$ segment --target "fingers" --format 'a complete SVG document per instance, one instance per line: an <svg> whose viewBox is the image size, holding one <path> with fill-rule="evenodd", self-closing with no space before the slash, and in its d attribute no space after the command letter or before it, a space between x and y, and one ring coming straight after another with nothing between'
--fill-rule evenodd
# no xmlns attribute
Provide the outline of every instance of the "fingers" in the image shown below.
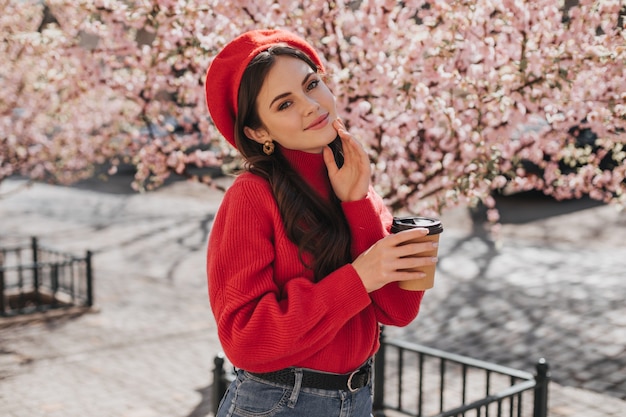
<svg viewBox="0 0 626 417"><path fill-rule="evenodd" d="M352 264L359 275L368 292L378 289L391 282L404 281L422 278L426 276L424 271L432 269L438 260L436 256L437 248L434 242L425 240L420 242L406 243L406 237L422 237L427 233L427 229L413 229L409 231L387 236L376 243L358 257ZM398 238L400 234L404 235Z"/></svg>
<svg viewBox="0 0 626 417"><path fill-rule="evenodd" d="M403 259L410 258L420 258L420 262L432 263L437 262L436 256L438 249L438 240L428 236L428 230L424 228L417 228L404 231L388 236L390 245L395 245L394 254L397 258ZM399 266L398 269L408 268L406 266Z"/></svg>
<svg viewBox="0 0 626 417"><path fill-rule="evenodd" d="M434 267L438 261L437 255L438 249L438 240L432 240L432 237L427 237L428 230L423 228L419 228L401 232L388 236L389 244L395 245L388 249L393 253L392 258L392 274L395 281L403 281L407 280L418 279L425 276L424 269L430 269Z"/></svg>
<svg viewBox="0 0 626 417"><path fill-rule="evenodd" d="M329 147L327 146L323 148L323 159L327 168L327 169L329 176L332 176L336 174L339 169L339 167L338 167L332 151Z"/></svg>
<svg viewBox="0 0 626 417"><path fill-rule="evenodd" d="M395 271L402 274L404 272L418 272L416 270L431 266L436 265L438 261L438 258L433 256L411 256L397 259L394 265ZM404 278L411 279L411 277L402 277L402 276L397 278L401 280Z"/></svg>
<svg viewBox="0 0 626 417"><path fill-rule="evenodd" d="M340 200L345 202L359 200L366 197L370 186L371 168L369 159L364 149L352 136L345 128L345 126L341 120L337 119L333 121L333 126L336 130L342 142L342 149L343 163L340 169L337 167L335 162L331 160L331 155L324 149L324 160L327 167L329 176L334 192Z"/></svg>
<svg viewBox="0 0 626 417"><path fill-rule="evenodd" d="M431 252L434 256L434 254L437 250L438 244L437 242L426 241L424 242L412 242L407 244L403 244L397 247L396 251L397 257L403 258L413 256L430 256Z"/></svg>
<svg viewBox="0 0 626 417"><path fill-rule="evenodd" d="M333 121L333 126L340 136L344 136L348 133L344 123L343 123L341 119L338 118Z"/></svg>
<svg viewBox="0 0 626 417"><path fill-rule="evenodd" d="M388 236L388 239L392 240L395 245L398 245L404 242L414 239L418 239L428 235L428 228L418 227L416 228L404 230L394 234Z"/></svg>
<svg viewBox="0 0 626 417"><path fill-rule="evenodd" d="M352 149L353 151L355 145L359 145L358 143L347 130L346 126L344 124L340 119L333 120L333 126L342 140L342 144L344 152L348 152Z"/></svg>
<svg viewBox="0 0 626 417"><path fill-rule="evenodd" d="M370 163L369 158L364 148L359 141L356 140L347 130L344 124L340 119L336 119L333 123L333 126L336 130L342 142L342 148L344 159L344 163L352 164L365 171L369 179L370 169Z"/></svg>
<svg viewBox="0 0 626 417"><path fill-rule="evenodd" d="M350 155L361 156L361 154L366 157L367 156L361 145L347 130L346 125L339 119L333 120L333 126L337 132L342 141L343 151L345 155Z"/></svg>

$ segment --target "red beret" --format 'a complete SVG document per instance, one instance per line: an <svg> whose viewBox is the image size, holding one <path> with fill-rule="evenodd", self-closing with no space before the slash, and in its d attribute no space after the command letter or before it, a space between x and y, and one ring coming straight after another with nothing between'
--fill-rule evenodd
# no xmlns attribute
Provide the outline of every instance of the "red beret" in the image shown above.
<svg viewBox="0 0 626 417"><path fill-rule="evenodd" d="M245 69L251 60L260 53L277 44L284 43L297 49L307 54L322 72L323 65L315 50L301 38L289 32L282 30L253 30L245 33L237 37L224 47L212 61L207 72L205 83L205 91L208 108L215 126L229 142L235 147L235 119L237 112L239 86Z"/></svg>

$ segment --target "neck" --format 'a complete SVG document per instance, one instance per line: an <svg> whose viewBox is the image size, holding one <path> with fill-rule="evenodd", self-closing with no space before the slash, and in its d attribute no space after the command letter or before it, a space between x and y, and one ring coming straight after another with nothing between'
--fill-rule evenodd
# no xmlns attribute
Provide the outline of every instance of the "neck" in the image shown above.
<svg viewBox="0 0 626 417"><path fill-rule="evenodd" d="M287 160L293 169L317 192L324 198L329 198L332 192L327 172L322 153L317 154L283 148L281 146L281 151L283 155Z"/></svg>

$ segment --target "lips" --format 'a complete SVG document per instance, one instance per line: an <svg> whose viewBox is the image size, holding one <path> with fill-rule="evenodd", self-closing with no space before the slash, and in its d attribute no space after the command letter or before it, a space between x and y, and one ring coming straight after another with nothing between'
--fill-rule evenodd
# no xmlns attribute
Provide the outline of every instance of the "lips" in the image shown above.
<svg viewBox="0 0 626 417"><path fill-rule="evenodd" d="M315 130L324 127L328 123L329 115L328 113L327 113L323 115L314 120L311 124L306 127L305 130Z"/></svg>

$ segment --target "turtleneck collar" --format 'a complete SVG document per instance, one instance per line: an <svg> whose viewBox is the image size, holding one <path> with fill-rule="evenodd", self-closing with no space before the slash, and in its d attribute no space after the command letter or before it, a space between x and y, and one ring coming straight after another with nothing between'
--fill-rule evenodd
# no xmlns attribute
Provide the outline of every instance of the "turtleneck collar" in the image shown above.
<svg viewBox="0 0 626 417"><path fill-rule="evenodd" d="M327 170L322 153L317 154L288 149L281 146L280 150L282 154L287 160L294 170L315 190L324 198L329 198L332 192L332 188L328 176Z"/></svg>

